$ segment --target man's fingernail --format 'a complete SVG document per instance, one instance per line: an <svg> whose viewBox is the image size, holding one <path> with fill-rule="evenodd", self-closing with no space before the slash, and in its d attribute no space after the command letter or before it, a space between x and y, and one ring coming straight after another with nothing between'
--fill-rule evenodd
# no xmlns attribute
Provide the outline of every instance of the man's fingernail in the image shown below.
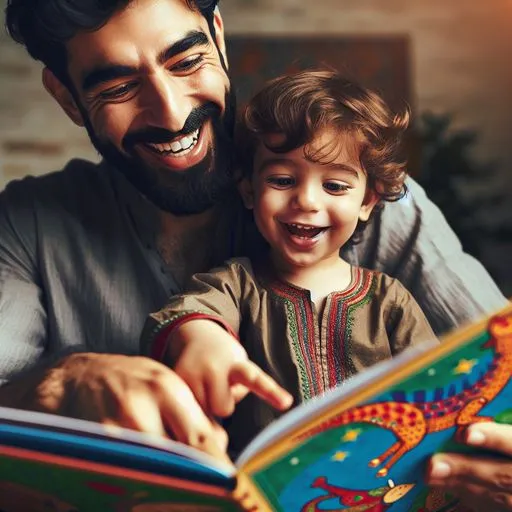
<svg viewBox="0 0 512 512"><path fill-rule="evenodd" d="M440 479L448 477L450 475L451 471L450 465L443 461L437 461L433 460L430 475L431 479Z"/></svg>
<svg viewBox="0 0 512 512"><path fill-rule="evenodd" d="M477 429L469 429L466 440L467 443L473 445L483 445L486 439L484 433Z"/></svg>

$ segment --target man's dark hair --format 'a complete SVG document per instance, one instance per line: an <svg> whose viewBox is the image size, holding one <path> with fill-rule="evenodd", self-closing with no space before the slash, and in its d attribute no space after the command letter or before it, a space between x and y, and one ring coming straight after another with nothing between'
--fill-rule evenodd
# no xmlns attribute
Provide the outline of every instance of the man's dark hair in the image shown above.
<svg viewBox="0 0 512 512"><path fill-rule="evenodd" d="M45 65L64 83L68 86L67 63L67 56L64 44L80 31L94 31L105 25L114 13L125 8L133 0L8 0L5 12L6 16L6 27L11 37L17 42L24 45L31 56ZM200 11L208 22L210 32L214 35L213 12L219 0L184 0L191 9Z"/></svg>

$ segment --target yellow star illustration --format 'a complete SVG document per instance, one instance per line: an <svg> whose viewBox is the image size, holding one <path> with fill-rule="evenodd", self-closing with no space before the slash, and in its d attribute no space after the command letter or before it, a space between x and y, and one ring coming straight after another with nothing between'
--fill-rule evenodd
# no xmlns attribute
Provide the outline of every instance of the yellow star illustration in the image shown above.
<svg viewBox="0 0 512 512"><path fill-rule="evenodd" d="M341 441L348 442L352 442L356 441L361 433L361 429L351 429L347 431L346 431L344 435L342 436Z"/></svg>
<svg viewBox="0 0 512 512"><path fill-rule="evenodd" d="M470 374L473 368L478 362L478 360L476 359L466 360L468 359L463 359L459 360L458 365L454 368L453 373L456 374Z"/></svg>
<svg viewBox="0 0 512 512"><path fill-rule="evenodd" d="M331 459L334 461L344 461L349 455L349 453L347 452L338 451L333 455Z"/></svg>

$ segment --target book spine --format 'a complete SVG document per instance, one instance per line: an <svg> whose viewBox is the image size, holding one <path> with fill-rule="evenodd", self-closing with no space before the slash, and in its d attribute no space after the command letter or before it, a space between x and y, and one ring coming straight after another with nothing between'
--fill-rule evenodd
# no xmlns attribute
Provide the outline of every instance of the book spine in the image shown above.
<svg viewBox="0 0 512 512"><path fill-rule="evenodd" d="M247 475L241 473L237 475L237 485L233 493L234 498L237 502L243 511L252 512L274 512L272 510L263 496Z"/></svg>

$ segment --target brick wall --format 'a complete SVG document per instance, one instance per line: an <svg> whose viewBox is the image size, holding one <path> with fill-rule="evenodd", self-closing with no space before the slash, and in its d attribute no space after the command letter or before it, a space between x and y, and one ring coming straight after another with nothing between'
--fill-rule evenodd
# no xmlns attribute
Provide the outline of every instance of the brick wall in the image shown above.
<svg viewBox="0 0 512 512"><path fill-rule="evenodd" d="M60 168L70 158L77 155L87 158L97 158L82 130L74 126L47 93L41 83L41 66L29 58L22 47L13 43L8 37L4 30L0 30L0 189L10 179L28 174L36 175ZM0 0L3 12L7 0Z"/></svg>
<svg viewBox="0 0 512 512"><path fill-rule="evenodd" d="M227 29L230 33L315 34L408 34L411 38L414 58L412 82L417 110L451 111L455 114L457 125L470 127L479 130L478 156L485 159L492 158L500 161L507 181L511 183L506 172L512 165L512 145L510 141L510 122L512 111L512 66L509 61L512 50L512 0L466 1L416 0L221 0L221 7ZM97 159L83 130L74 126L60 110L42 87L40 79L40 66L29 59L22 48L10 41L4 31L0 31L0 188L10 179L28 174L40 174L60 167L72 156ZM2 11L7 0L0 0Z"/></svg>
<svg viewBox="0 0 512 512"><path fill-rule="evenodd" d="M478 131L480 137L475 153L483 160L494 160L500 162L501 186L512 191L512 145L510 141L512 110L512 0L451 0L232 0L221 0L221 8L227 31L233 34L356 35L408 35L412 45L411 81L414 94L413 103L418 111L450 112L455 114L455 127L467 127ZM97 160L97 156L92 148L84 131L71 123L42 87L40 65L32 61L19 46L15 44L0 29L0 189L11 179L29 174L35 175L58 169L73 156ZM490 248L486 265L496 268L502 285L512 293L512 277L508 263L501 250ZM2 12L7 0L0 0ZM512 245L503 250L510 255Z"/></svg>
<svg viewBox="0 0 512 512"><path fill-rule="evenodd" d="M408 34L412 45L412 85L415 96L414 103L418 111L453 112L455 119L454 126L467 127L479 131L478 155L484 159L500 160L505 178L512 189L512 179L508 177L508 169L512 168L512 145L510 141L510 125L512 118L512 66L509 61L512 50L512 0L490 0L486 2L470 0L333 0L227 0L220 4L226 27L233 33L256 33L376 35Z"/></svg>

